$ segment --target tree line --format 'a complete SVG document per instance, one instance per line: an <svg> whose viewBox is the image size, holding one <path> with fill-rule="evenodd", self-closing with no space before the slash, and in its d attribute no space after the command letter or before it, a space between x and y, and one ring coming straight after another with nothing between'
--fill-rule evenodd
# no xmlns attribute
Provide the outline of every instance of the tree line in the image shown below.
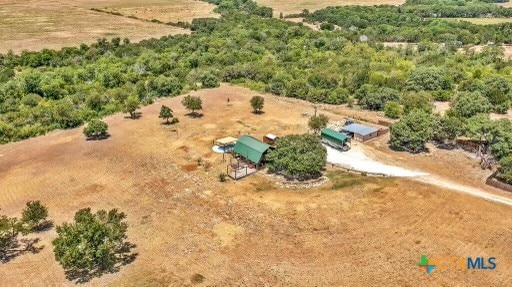
<svg viewBox="0 0 512 287"><path fill-rule="evenodd" d="M459 46L469 44L485 44L489 42L500 43L512 43L512 23L507 23L492 25L478 25L465 21L459 21L452 18L491 18L501 17L508 18L512 17L512 9L503 7L492 3L487 3L480 1L408 1L400 6L385 5L373 6L348 6L330 7L313 12L305 11L298 15L291 15L287 17L302 16L309 22L322 22L321 28L325 30L333 30L336 24L346 38L355 39L364 34L370 41L399 42L410 42L415 43L423 41L429 41L448 44L454 46Z"/></svg>

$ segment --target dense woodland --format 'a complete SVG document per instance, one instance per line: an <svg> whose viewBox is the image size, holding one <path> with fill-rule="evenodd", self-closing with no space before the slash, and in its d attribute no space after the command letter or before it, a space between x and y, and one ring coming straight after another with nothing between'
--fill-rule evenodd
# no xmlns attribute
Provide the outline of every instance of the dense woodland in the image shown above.
<svg viewBox="0 0 512 287"><path fill-rule="evenodd" d="M480 53L455 51L452 42L477 43L488 41L507 42L512 33L510 24L479 26L463 22L425 18L424 9L429 9L437 15L436 7L456 5L479 14L464 14L468 16L490 14L501 17L512 11L487 1L437 1L440 5L426 5L426 1L409 1L401 7L347 7L329 8L306 15L316 21L331 21L343 28L330 31L314 31L301 25L272 18L272 9L258 6L250 0L209 0L223 16L219 19L196 19L191 23L192 35L172 36L132 43L127 39L98 40L96 44L52 50L0 55L0 143L19 140L42 134L54 129L72 128L96 118L124 110L129 98L137 97L142 104L149 104L157 97L174 96L191 90L218 86L222 82L241 84L259 91L321 103L340 104L356 101L363 109L384 110L392 117L403 117L392 129L392 147L413 152L422 151L425 143L432 140L449 145L457 136L467 136L481 143L482 160L486 162L488 154L499 160L507 157L512 149L512 124L507 119L494 123L489 117L490 112L503 113L510 109L512 101L512 61L503 60L503 50L498 46L488 46ZM385 48L375 35L393 35L394 31L418 35L405 40L419 41L417 48ZM452 101L452 109L443 117L432 114L432 100ZM361 42L360 35L367 35L371 41ZM461 14L447 15L441 17L461 17Z"/></svg>
<svg viewBox="0 0 512 287"><path fill-rule="evenodd" d="M302 16L311 22L323 22L322 29L333 30L336 24L343 31L346 38L355 40L361 35L367 36L370 41L401 42L415 42L428 41L443 43L455 47L467 44L512 43L512 23L505 23L497 25L476 25L466 21L459 21L451 18L512 18L512 9L502 7L493 3L486 3L492 1L436 0L410 0L401 6L382 5L378 6L353 6L331 7L310 13L306 11L299 15L290 16Z"/></svg>

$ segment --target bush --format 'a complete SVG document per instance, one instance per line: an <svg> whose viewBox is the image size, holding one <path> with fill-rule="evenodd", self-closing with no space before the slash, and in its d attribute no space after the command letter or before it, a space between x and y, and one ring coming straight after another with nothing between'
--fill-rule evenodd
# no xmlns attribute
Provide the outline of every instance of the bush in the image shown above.
<svg viewBox="0 0 512 287"><path fill-rule="evenodd" d="M179 119L177 118L173 118L170 123L171 124L175 124L179 123Z"/></svg>
<svg viewBox="0 0 512 287"><path fill-rule="evenodd" d="M325 166L327 152L325 148L321 143L320 139L313 135L303 134L305 135L291 135L283 137L278 143L276 149L269 152L267 156L269 171L282 175L289 179L307 180L320 177Z"/></svg>
<svg viewBox="0 0 512 287"><path fill-rule="evenodd" d="M508 156L503 158L499 161L500 165L498 172L496 175L496 178L501 181L510 184L512 184L512 154Z"/></svg>
<svg viewBox="0 0 512 287"><path fill-rule="evenodd" d="M96 140L106 138L107 135L108 125L104 122L98 119L92 119L84 129L83 132L87 139L91 139Z"/></svg>
<svg viewBox="0 0 512 287"><path fill-rule="evenodd" d="M403 109L401 105L399 103L395 102L389 102L385 104L384 108L385 116L390 118L392 119L396 119L400 118L403 114Z"/></svg>
<svg viewBox="0 0 512 287"><path fill-rule="evenodd" d="M222 182L226 182L227 180L227 175L223 172L221 173L220 173L218 177L219 177L219 181Z"/></svg>
<svg viewBox="0 0 512 287"><path fill-rule="evenodd" d="M255 96L251 98L250 103L253 109L253 113L257 114L261 113L262 110L264 105L264 98L261 96Z"/></svg>
<svg viewBox="0 0 512 287"><path fill-rule="evenodd" d="M47 222L48 212L47 208L39 201L31 201L26 203L26 207L23 211L22 215L22 219L21 219L23 223L28 225L27 229L31 231L36 231L42 229Z"/></svg>

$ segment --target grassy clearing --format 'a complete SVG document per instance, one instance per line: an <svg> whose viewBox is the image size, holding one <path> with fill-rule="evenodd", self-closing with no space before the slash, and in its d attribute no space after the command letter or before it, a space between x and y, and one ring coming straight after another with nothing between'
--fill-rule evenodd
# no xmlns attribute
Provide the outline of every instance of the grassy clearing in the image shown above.
<svg viewBox="0 0 512 287"><path fill-rule="evenodd" d="M367 6L388 4L391 5L399 5L403 4L406 0L328 0L320 1L302 0L294 1L272 0L255 0L258 4L270 7L274 9L274 13L277 17L281 11L284 15L289 14L298 13L305 9L312 11L318 10L330 6L337 6L356 5Z"/></svg>
<svg viewBox="0 0 512 287"><path fill-rule="evenodd" d="M473 24L480 25L492 25L506 23L510 23L512 22L512 18L439 18L442 19L449 20L464 21L469 22Z"/></svg>
<svg viewBox="0 0 512 287"><path fill-rule="evenodd" d="M363 173L364 174L358 174L341 171L328 171L327 176L330 180L332 184L330 188L333 190L348 189L357 187L358 188L364 187L365 185L370 186L372 191L377 191L381 190L386 187L394 186L394 180L391 178L377 177L367 176Z"/></svg>

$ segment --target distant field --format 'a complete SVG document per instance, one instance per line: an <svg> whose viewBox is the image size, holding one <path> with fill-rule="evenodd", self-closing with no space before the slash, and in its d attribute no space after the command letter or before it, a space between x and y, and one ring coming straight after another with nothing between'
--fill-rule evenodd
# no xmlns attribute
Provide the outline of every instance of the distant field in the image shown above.
<svg viewBox="0 0 512 287"><path fill-rule="evenodd" d="M133 16L140 19L151 20L155 19L164 22L176 22L180 21L189 22L196 18L216 17L220 16L213 12L214 5L202 1L194 0L150 0L146 1L142 0L95 0L91 1L81 0L82 4L78 4L83 7L105 9L103 10L120 13L125 16Z"/></svg>
<svg viewBox="0 0 512 287"><path fill-rule="evenodd" d="M481 25L489 25L505 23L510 23L512 22L512 18L442 18L444 19L451 20L466 21L474 24Z"/></svg>
<svg viewBox="0 0 512 287"><path fill-rule="evenodd" d="M93 11L89 8L106 8L126 10L140 18L162 19L168 21L189 21L193 18L212 14L213 6L203 2L191 0L175 0L171 3L163 0L109 0L49 0L34 0L30 1L18 0L3 0L0 6L0 53L4 53L11 49L15 52L20 52L24 50L40 50L44 48L58 49L62 47L94 42L98 38L127 37L134 41L172 34L189 33L189 30L158 24Z"/></svg>
<svg viewBox="0 0 512 287"><path fill-rule="evenodd" d="M263 5L270 7L274 9L274 14L278 16L281 11L285 15L294 13L298 13L305 9L312 11L321 9L330 6L357 5L364 5L366 6L387 4L392 5L400 5L406 2L403 0L326 0L322 1L302 0L293 1L285 0L255 0L258 4Z"/></svg>

